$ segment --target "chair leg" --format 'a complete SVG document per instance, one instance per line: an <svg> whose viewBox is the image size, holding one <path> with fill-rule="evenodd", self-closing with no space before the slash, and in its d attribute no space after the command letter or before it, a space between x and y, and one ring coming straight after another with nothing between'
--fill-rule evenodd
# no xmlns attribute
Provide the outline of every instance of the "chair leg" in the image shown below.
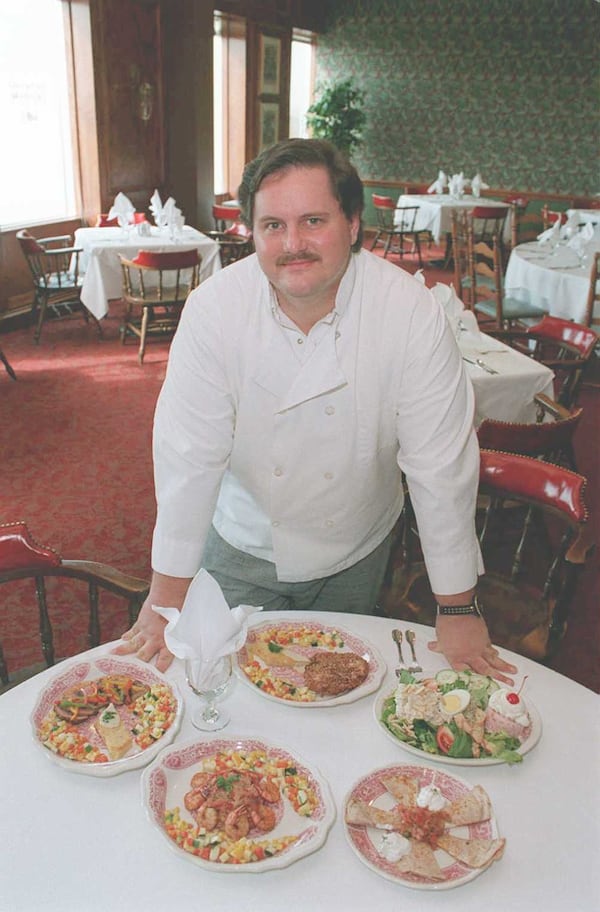
<svg viewBox="0 0 600 912"><path fill-rule="evenodd" d="M149 307L144 307L143 309L140 332L140 343L138 355L138 360L141 366L143 363L146 343L147 329L149 318Z"/></svg>
<svg viewBox="0 0 600 912"><path fill-rule="evenodd" d="M419 268L423 268L423 264L420 244L419 235L415 233L414 238L414 242L416 249L418 260Z"/></svg>
<svg viewBox="0 0 600 912"><path fill-rule="evenodd" d="M36 327L34 334L34 343L39 344L42 329L43 321L44 323L47 307L47 298L44 298L40 304L38 319Z"/></svg>
<svg viewBox="0 0 600 912"><path fill-rule="evenodd" d="M5 355L2 349L0 347L0 360L4 365L7 372L12 379L16 381L17 379L15 372Z"/></svg>
<svg viewBox="0 0 600 912"><path fill-rule="evenodd" d="M35 580L39 614L39 626L42 649L46 663L48 667L54 665L55 661L53 637L53 633L51 624L47 609L45 585L43 576L37 576Z"/></svg>

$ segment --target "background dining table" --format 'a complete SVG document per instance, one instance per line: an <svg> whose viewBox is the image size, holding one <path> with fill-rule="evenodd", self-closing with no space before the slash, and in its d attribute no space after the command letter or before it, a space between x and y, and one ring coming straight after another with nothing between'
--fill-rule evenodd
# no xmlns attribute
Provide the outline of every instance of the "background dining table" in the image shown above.
<svg viewBox="0 0 600 912"><path fill-rule="evenodd" d="M518 666L517 686L527 677L523 694L536 708L542 721L542 738L518 765L459 766L436 763L407 752L381 729L374 715L375 692L347 704L325 707L292 706L266 698L258 689L236 678L225 702L232 721L218 736L263 738L314 765L329 784L338 813L324 846L287 867L259 873L209 871L194 864L178 850L172 852L165 838L149 823L142 802L139 769L106 779L74 774L60 767L33 736L29 718L38 695L65 666L45 671L0 696L0 726L4 744L0 757L3 844L0 856L0 908L5 912L149 912L172 909L205 909L214 912L277 912L393 910L420 912L431 910L543 912L592 912L600 903L600 796L598 762L600 747L599 696L534 661L500 650ZM472 785L480 784L490 796L500 833L506 840L505 855L473 880L451 890L415 889L387 880L361 862L347 842L342 815L344 798L360 778L381 767L406 765L437 768ZM287 611L285 620L317 621L353 634L378 649L388 668L379 691L393 692L397 655L390 631L405 622L361 615ZM166 676L178 684L186 705L182 725L173 743L216 736L197 733L188 718L197 699L185 684L182 662L176 659ZM445 667L444 658L426 649L434 631L417 624L409 624L416 631L416 652L427 674ZM257 622L283 620L279 612L264 612L254 617ZM76 658L105 653L112 647L106 645Z"/></svg>
<svg viewBox="0 0 600 912"><path fill-rule="evenodd" d="M474 389L475 399L475 425L479 425L485 417L503 421L530 423L536 420L535 394L542 393L553 398L553 372L546 366L483 333L476 337L467 331L458 333L458 344Z"/></svg>
<svg viewBox="0 0 600 912"><path fill-rule="evenodd" d="M581 263L574 250L562 245L555 250L547 250L535 241L519 245L512 250L508 263L504 280L505 295L526 303L537 303L554 316L582 323L586 310L594 252L600 249L600 235L596 235L587 246L584 259ZM592 318L600 320L600 313L597 308Z"/></svg>
<svg viewBox="0 0 600 912"><path fill-rule="evenodd" d="M145 225L143 230L149 230L150 234L139 234L139 225L123 229L119 227L83 228L75 230L74 245L82 249L80 256L80 270L83 275L81 298L84 305L98 320L108 315L108 300L120 298L122 287L122 273L119 255L133 259L140 250L151 250L157 252L168 252L197 249L201 256L200 283L221 268L221 264L218 243L193 227L185 225L179 234L171 236L169 229Z"/></svg>
<svg viewBox="0 0 600 912"><path fill-rule="evenodd" d="M452 227L452 212L459 210L470 210L477 206L481 206L497 208L508 208L508 203L490 198L484 198L467 195L459 198L453 197L448 194L430 194L400 194L396 206L420 206L416 218L415 227L417 231L430 231L435 242L439 243L451 233ZM511 235L510 216L505 221L503 240L508 243Z"/></svg>

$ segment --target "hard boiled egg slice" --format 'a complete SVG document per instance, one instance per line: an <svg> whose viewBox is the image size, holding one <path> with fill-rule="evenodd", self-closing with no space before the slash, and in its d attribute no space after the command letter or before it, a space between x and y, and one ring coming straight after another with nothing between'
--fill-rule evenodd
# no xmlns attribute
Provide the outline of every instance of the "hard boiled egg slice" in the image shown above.
<svg viewBox="0 0 600 912"><path fill-rule="evenodd" d="M454 715L465 710L470 701L470 693L465 689L454 689L442 695L440 699L440 707L442 711L449 715Z"/></svg>

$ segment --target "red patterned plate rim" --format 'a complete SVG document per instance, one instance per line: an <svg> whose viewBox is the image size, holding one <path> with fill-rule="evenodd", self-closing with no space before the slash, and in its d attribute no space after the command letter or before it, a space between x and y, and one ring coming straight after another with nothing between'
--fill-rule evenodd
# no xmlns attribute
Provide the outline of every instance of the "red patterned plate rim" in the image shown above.
<svg viewBox="0 0 600 912"><path fill-rule="evenodd" d="M178 743L164 748L153 762L143 772L141 781L142 801L148 820L163 836L172 850L201 867L223 873L259 873L288 866L299 859L318 850L324 843L336 816L335 805L327 782L316 768L305 761L294 751L273 744L261 738L240 735L220 738L214 736ZM189 769L203 760L208 759L223 751L265 751L270 758L290 761L308 780L319 796L317 812L309 818L303 818L289 807L278 825L285 830L292 820L297 829L284 835L299 835L296 842L278 854L260 861L241 864L227 864L205 860L184 850L166 832L164 814L189 788ZM181 806L181 817L191 819L185 808Z"/></svg>
<svg viewBox="0 0 600 912"><path fill-rule="evenodd" d="M147 764L168 744L172 741L178 731L183 713L183 704L178 687L154 667L136 659L105 654L66 662L57 667L57 673L40 691L30 717L34 740L42 749L49 759L69 771L102 778L118 774ZM123 674L131 676L149 685L161 683L169 687L178 704L174 721L158 741L145 748L140 748L134 753L115 761L85 763L59 756L41 742L38 734L41 723L57 699L67 688L84 680L93 680L111 674Z"/></svg>
<svg viewBox="0 0 600 912"><path fill-rule="evenodd" d="M439 849L435 849L435 855L444 875L444 881L437 881L415 874L397 872L393 863L386 860L377 850L377 841L384 833L373 828L349 825L345 821L345 813L348 802L353 799L366 801L380 807L392 807L395 803L383 784L383 779L395 775L400 775L418 779L420 787L434 784L448 801L452 801L472 791L473 787L470 783L439 768L432 768L413 765L393 765L373 770L355 783L345 797L343 804L344 825L347 841L361 861L382 877L415 889L428 890L444 890L465 884L479 876L489 865L479 868L471 868ZM496 819L493 813L488 820L473 824L451 828L450 833L465 838L493 839L499 837Z"/></svg>
<svg viewBox="0 0 600 912"><path fill-rule="evenodd" d="M234 657L234 670L238 679L265 698L285 705L306 708L316 708L329 707L353 702L377 690L387 670L386 664L379 650L363 637L353 633L346 628L329 624L323 624L310 620L291 620L277 621L258 621L249 625L246 643ZM318 697L310 702L284 698L267 692L258 687L250 680L243 667L248 658L247 644L252 642L264 629L276 628L283 631L304 628L329 634L337 633L343 638L344 644L343 648L331 651L358 653L369 661L369 672L365 681L354 689L334 697ZM294 651L308 648L294 645ZM286 669L286 677L289 677L289 669Z"/></svg>

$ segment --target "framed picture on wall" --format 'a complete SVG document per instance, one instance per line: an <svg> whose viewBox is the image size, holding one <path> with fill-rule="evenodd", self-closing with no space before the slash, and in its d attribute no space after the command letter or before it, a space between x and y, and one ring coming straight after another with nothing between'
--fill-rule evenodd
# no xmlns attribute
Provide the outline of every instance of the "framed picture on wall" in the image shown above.
<svg viewBox="0 0 600 912"><path fill-rule="evenodd" d="M281 51L281 38L260 34L260 65L259 94L263 94L278 95L280 91L280 73Z"/></svg>
<svg viewBox="0 0 600 912"><path fill-rule="evenodd" d="M260 147L259 151L277 142L279 138L279 104L271 102L260 102L259 109L259 141Z"/></svg>

